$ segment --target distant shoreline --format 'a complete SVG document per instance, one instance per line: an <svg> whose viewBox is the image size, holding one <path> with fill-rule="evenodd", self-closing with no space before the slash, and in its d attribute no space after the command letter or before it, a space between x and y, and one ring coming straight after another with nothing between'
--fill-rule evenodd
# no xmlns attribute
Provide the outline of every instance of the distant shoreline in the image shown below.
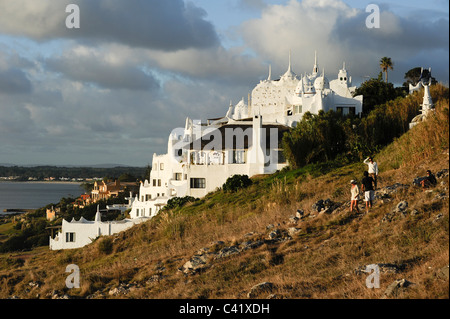
<svg viewBox="0 0 450 319"><path fill-rule="evenodd" d="M6 180L0 180L0 183L4 182L23 183L35 183L33 184L42 183L46 183L51 184L49 183L56 184L82 184L85 182L75 181L24 181Z"/></svg>

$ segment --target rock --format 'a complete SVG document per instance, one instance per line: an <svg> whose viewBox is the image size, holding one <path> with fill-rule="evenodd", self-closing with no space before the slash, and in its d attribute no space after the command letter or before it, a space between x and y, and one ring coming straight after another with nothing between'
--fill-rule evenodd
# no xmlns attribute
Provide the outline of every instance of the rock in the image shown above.
<svg viewBox="0 0 450 319"><path fill-rule="evenodd" d="M408 185L406 185L399 183L395 183L395 184L381 188L380 188L376 190L374 195L376 199L387 199L391 198L391 195L399 191L400 190L404 190L408 188ZM417 185L420 185L420 181L419 184Z"/></svg>
<svg viewBox="0 0 450 319"><path fill-rule="evenodd" d="M304 211L302 210L297 210L296 215L296 216L298 219L302 219L304 216Z"/></svg>
<svg viewBox="0 0 450 319"><path fill-rule="evenodd" d="M449 280L449 265L446 266L442 268L437 271L436 276L440 279L447 281Z"/></svg>
<svg viewBox="0 0 450 319"><path fill-rule="evenodd" d="M252 287L250 291L247 295L248 298L253 298L260 294L260 293L267 292L271 293L274 287L274 284L270 282L262 282Z"/></svg>
<svg viewBox="0 0 450 319"><path fill-rule="evenodd" d="M250 249L254 249L264 244L264 241L260 240L256 240L258 241L250 241L244 242L240 244L241 251L247 250Z"/></svg>
<svg viewBox="0 0 450 319"><path fill-rule="evenodd" d="M443 193L441 193L437 194L434 198L434 199L439 200L448 200L449 196L447 194Z"/></svg>
<svg viewBox="0 0 450 319"><path fill-rule="evenodd" d="M324 201L322 200L320 200L318 201L311 206L312 210L318 212L319 212L323 209L325 208Z"/></svg>
<svg viewBox="0 0 450 319"><path fill-rule="evenodd" d="M404 266L402 265L399 266L394 264L386 263L378 263L376 264L371 264L371 266L375 265L379 267L380 274L396 274L400 272ZM361 266L356 268L355 271L356 274L369 273L373 272L371 271L373 270L367 271L369 265L364 265L366 266ZM369 267L369 269L373 269L373 267Z"/></svg>
<svg viewBox="0 0 450 319"><path fill-rule="evenodd" d="M207 257L204 253L203 255L195 255L181 267L181 271L187 274L194 274L203 270L208 267L206 263L207 261Z"/></svg>
<svg viewBox="0 0 450 319"><path fill-rule="evenodd" d="M384 293L384 297L389 297L397 295L400 292L406 288L412 285L414 285L414 283L407 281L409 280L403 279L398 279L400 280L395 280L393 283L388 286Z"/></svg>
<svg viewBox="0 0 450 319"><path fill-rule="evenodd" d="M301 230L301 228L291 227L287 229L289 236L292 236L300 232Z"/></svg>
<svg viewBox="0 0 450 319"><path fill-rule="evenodd" d="M128 289L121 285L117 286L119 287L111 288L113 289L109 290L108 294L112 296L125 295L128 293Z"/></svg>
<svg viewBox="0 0 450 319"><path fill-rule="evenodd" d="M275 239L281 236L281 232L277 229L276 229L272 231L271 231L268 236L269 239Z"/></svg>
<svg viewBox="0 0 450 319"><path fill-rule="evenodd" d="M291 216L290 218L289 216L289 223L291 224L295 224L293 225L297 224L297 223L299 219L299 218L295 216Z"/></svg>
<svg viewBox="0 0 450 319"><path fill-rule="evenodd" d="M439 178L443 178L448 176L449 174L449 169L443 169L441 170L436 173L436 177Z"/></svg>
<svg viewBox="0 0 450 319"><path fill-rule="evenodd" d="M434 220L432 221L435 222L436 222L442 218L443 218L444 215L442 213L438 213L440 214L436 215Z"/></svg>
<svg viewBox="0 0 450 319"><path fill-rule="evenodd" d="M393 208L391 212L388 213L383 217L382 222L391 222L394 218L398 216L402 217L406 217L407 213L408 202L406 201L401 201Z"/></svg>
<svg viewBox="0 0 450 319"><path fill-rule="evenodd" d="M418 210L414 209L410 212L411 217L412 216L415 216L420 214L420 212Z"/></svg>
<svg viewBox="0 0 450 319"><path fill-rule="evenodd" d="M36 287L40 287L41 283L38 281L30 281L28 284L29 286L33 288Z"/></svg>
<svg viewBox="0 0 450 319"><path fill-rule="evenodd" d="M408 202L406 201L402 201L397 204L397 205L394 209L395 212L403 212L407 209L408 205Z"/></svg>
<svg viewBox="0 0 450 319"><path fill-rule="evenodd" d="M221 249L216 255L214 258L214 259L218 259L228 257L232 255L240 253L241 251L238 246L229 246L231 247L226 247Z"/></svg>

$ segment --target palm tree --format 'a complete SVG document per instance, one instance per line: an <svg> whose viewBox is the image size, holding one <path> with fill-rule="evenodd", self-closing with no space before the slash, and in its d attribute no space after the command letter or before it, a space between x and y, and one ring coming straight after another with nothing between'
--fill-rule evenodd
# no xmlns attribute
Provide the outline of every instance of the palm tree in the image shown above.
<svg viewBox="0 0 450 319"><path fill-rule="evenodd" d="M380 61L380 66L383 72L385 72L385 79L387 84L388 82L388 69L389 69L393 70L393 65L394 65L391 59L392 58L387 57L383 57Z"/></svg>

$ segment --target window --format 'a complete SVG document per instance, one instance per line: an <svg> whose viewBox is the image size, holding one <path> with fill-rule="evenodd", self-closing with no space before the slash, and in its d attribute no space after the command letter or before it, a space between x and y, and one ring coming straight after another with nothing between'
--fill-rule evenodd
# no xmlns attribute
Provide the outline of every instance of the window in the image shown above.
<svg viewBox="0 0 450 319"><path fill-rule="evenodd" d="M204 178L191 178L190 181L190 188L206 188L206 179Z"/></svg>
<svg viewBox="0 0 450 319"><path fill-rule="evenodd" d="M162 186L161 185L161 179L158 179L158 187Z"/></svg>
<svg viewBox="0 0 450 319"><path fill-rule="evenodd" d="M182 173L174 173L174 180L181 181L182 179Z"/></svg>
<svg viewBox="0 0 450 319"><path fill-rule="evenodd" d="M139 209L136 209L136 217L139 217Z"/></svg>
<svg viewBox="0 0 450 319"><path fill-rule="evenodd" d="M66 242L75 242L75 233L71 232L67 232L69 233L66 233Z"/></svg>
<svg viewBox="0 0 450 319"><path fill-rule="evenodd" d="M232 157L232 163L235 164L245 164L246 162L246 154L244 150L233 150Z"/></svg>
<svg viewBox="0 0 450 319"><path fill-rule="evenodd" d="M164 170L164 163L160 163L160 170Z"/></svg>
<svg viewBox="0 0 450 319"><path fill-rule="evenodd" d="M153 179L153 187L156 187L156 179Z"/></svg>
<svg viewBox="0 0 450 319"><path fill-rule="evenodd" d="M152 200L151 199L151 194L146 194L145 197L146 201Z"/></svg>

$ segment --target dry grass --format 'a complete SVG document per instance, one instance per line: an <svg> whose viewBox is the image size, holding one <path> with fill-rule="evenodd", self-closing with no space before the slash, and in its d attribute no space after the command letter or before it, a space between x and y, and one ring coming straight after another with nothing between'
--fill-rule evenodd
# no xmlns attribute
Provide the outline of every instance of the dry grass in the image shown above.
<svg viewBox="0 0 450 319"><path fill-rule="evenodd" d="M100 292L98 298L245 298L253 285L267 280L275 285L273 293L280 298L351 298L382 298L385 290L394 280L404 278L416 284L392 298L448 298L449 282L439 276L439 270L448 265L449 255L448 176L432 193L413 187L396 193L390 202L377 201L369 214L350 215L347 204L350 196L349 180L360 179L366 167L360 162L314 177L306 171L287 172L254 179L254 184L244 191L230 194L218 192L178 210L164 213L146 223L138 225L112 237L112 251L103 248L102 238L81 249L62 251L49 251L43 248L27 253L0 255L0 299L14 295L24 298L50 298L55 290L75 296L84 297ZM375 157L381 167L380 187L400 183L410 185L414 177L424 174L426 168L435 171L448 167L448 99L446 103L438 100L436 117L404 135ZM279 229L289 228L289 218L300 208L311 214L311 205L318 200L327 198L343 204L340 209L330 214L320 214L314 218L307 218L296 226L303 230L290 240L278 243L266 242L257 248L211 262L211 267L196 275L185 276L178 269L202 247L208 247L216 241L223 241L225 246L235 245L250 239L266 239L268 234L267 225L272 224ZM365 286L366 274L355 274L355 269L372 263L389 263L398 265L402 270L396 274L381 273L381 289L369 289ZM383 223L383 218L400 200L407 200L409 211L416 209L419 213ZM81 271L81 288L68 290L65 286L67 264L77 264ZM110 296L107 291L124 283L134 284L126 295ZM447 199L435 199L441 193L446 193ZM30 286L29 282L40 282L39 287ZM260 294L257 298L266 298L268 294ZM425 149L428 144L433 151ZM215 250L222 247L216 243Z"/></svg>

